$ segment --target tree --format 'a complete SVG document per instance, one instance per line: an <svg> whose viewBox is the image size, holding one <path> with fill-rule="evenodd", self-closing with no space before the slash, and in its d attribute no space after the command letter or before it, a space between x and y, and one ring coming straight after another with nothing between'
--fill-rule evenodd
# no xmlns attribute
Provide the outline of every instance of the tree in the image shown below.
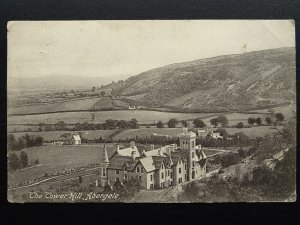
<svg viewBox="0 0 300 225"><path fill-rule="evenodd" d="M24 167L28 166L28 156L26 152L22 151L21 150L20 157L22 166Z"/></svg>
<svg viewBox="0 0 300 225"><path fill-rule="evenodd" d="M277 121L278 121L282 122L284 119L284 115L281 113L276 113L275 116Z"/></svg>
<svg viewBox="0 0 300 225"><path fill-rule="evenodd" d="M101 91L100 93L102 97L104 97L106 93L105 91Z"/></svg>
<svg viewBox="0 0 300 225"><path fill-rule="evenodd" d="M116 128L116 124L114 120L110 119L106 120L106 124L105 122L107 129L115 129Z"/></svg>
<svg viewBox="0 0 300 225"><path fill-rule="evenodd" d="M83 177L79 176L78 180L81 185L82 182L82 178Z"/></svg>
<svg viewBox="0 0 300 225"><path fill-rule="evenodd" d="M195 119L193 122L194 126L198 128L202 128L206 126L206 124L200 119Z"/></svg>
<svg viewBox="0 0 300 225"><path fill-rule="evenodd" d="M250 117L249 119L248 117L248 124L253 125L254 124L256 120L254 118Z"/></svg>
<svg viewBox="0 0 300 225"><path fill-rule="evenodd" d="M266 117L265 120L268 125L272 123L272 119L270 117Z"/></svg>
<svg viewBox="0 0 300 225"><path fill-rule="evenodd" d="M9 157L8 158L8 166L10 170L15 170L20 168L21 166L21 161L15 153L10 153Z"/></svg>
<svg viewBox="0 0 300 225"><path fill-rule="evenodd" d="M257 119L255 120L257 125L259 125L257 126L261 125L262 121L260 117L257 117L259 118L255 118Z"/></svg>
<svg viewBox="0 0 300 225"><path fill-rule="evenodd" d="M26 148L26 142L22 137L18 139L18 149L22 149Z"/></svg>
<svg viewBox="0 0 300 225"><path fill-rule="evenodd" d="M129 126L128 122L124 120L120 120L117 124L117 125L120 129L124 129L128 127Z"/></svg>
<svg viewBox="0 0 300 225"><path fill-rule="evenodd" d="M39 146L43 145L44 141L44 138L40 136L38 136L34 138L34 146Z"/></svg>
<svg viewBox="0 0 300 225"><path fill-rule="evenodd" d="M130 120L130 125L132 129L136 129L139 128L138 122L135 118Z"/></svg>
<svg viewBox="0 0 300 225"><path fill-rule="evenodd" d="M228 131L227 133L226 129L220 128L214 131L219 133L221 134L219 135L224 137L225 135L225 137L228 136Z"/></svg>
<svg viewBox="0 0 300 225"><path fill-rule="evenodd" d="M217 118L222 127L227 127L228 125L228 120L226 116L218 116Z"/></svg>
<svg viewBox="0 0 300 225"><path fill-rule="evenodd" d="M162 121L158 121L157 124L157 128L163 128L164 126L164 125Z"/></svg>
<svg viewBox="0 0 300 225"><path fill-rule="evenodd" d="M211 125L215 126L216 128L218 126L220 122L219 122L218 118L212 118L210 121Z"/></svg>
<svg viewBox="0 0 300 225"><path fill-rule="evenodd" d="M183 127L187 127L187 121L183 120L181 122Z"/></svg>
<svg viewBox="0 0 300 225"><path fill-rule="evenodd" d="M93 93L95 91L95 87L94 86L91 90Z"/></svg>
<svg viewBox="0 0 300 225"><path fill-rule="evenodd" d="M236 126L236 128L243 128L244 126L243 122L239 122Z"/></svg>
<svg viewBox="0 0 300 225"><path fill-rule="evenodd" d="M17 142L14 135L12 134L8 134L7 139L7 146L9 151L13 151L18 150Z"/></svg>
<svg viewBox="0 0 300 225"><path fill-rule="evenodd" d="M169 120L168 123L168 127L171 128L175 128L177 123L177 120L173 118Z"/></svg>

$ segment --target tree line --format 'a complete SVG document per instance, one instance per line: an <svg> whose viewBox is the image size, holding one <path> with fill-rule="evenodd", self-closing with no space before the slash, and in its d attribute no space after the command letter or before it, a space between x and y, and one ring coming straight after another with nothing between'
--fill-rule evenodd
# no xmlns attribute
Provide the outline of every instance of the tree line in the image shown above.
<svg viewBox="0 0 300 225"><path fill-rule="evenodd" d="M115 120L109 119L104 122L106 123L90 123L86 122L82 123L77 123L72 127L63 121L60 121L53 125L40 123L39 126L39 131L70 131L75 130L73 131L84 130L101 130L122 129L135 129L139 128L139 125L137 120L136 119L126 120Z"/></svg>
<svg viewBox="0 0 300 225"><path fill-rule="evenodd" d="M17 139L13 134L8 134L7 139L7 145L8 151L18 151L22 149L31 147L35 146L39 146L43 145L44 141L43 137L39 136L33 136L26 134L22 136Z"/></svg>

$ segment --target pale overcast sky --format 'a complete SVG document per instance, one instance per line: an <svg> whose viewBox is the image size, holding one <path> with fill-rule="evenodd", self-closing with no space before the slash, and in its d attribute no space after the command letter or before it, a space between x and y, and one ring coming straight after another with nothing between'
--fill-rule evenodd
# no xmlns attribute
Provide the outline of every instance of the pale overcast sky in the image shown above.
<svg viewBox="0 0 300 225"><path fill-rule="evenodd" d="M99 76L99 77L124 75L132 76L150 69L174 63L194 60L221 55L241 53L245 51L244 46L247 52L266 49L295 46L295 34L293 21L284 20L280 21L254 20L205 20L161 21L92 21L10 22L7 27L8 31L8 72L11 77L32 77L52 75Z"/></svg>

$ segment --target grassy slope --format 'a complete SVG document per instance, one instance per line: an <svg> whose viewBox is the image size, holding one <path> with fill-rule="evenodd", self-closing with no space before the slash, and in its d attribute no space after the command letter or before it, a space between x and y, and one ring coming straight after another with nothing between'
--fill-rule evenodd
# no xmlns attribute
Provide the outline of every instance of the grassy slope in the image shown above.
<svg viewBox="0 0 300 225"><path fill-rule="evenodd" d="M29 180L37 176L44 176L45 172L56 171L60 169L70 168L89 165L87 164L92 163L99 163L102 155L103 143L98 145L91 145L69 146L63 146L57 147L53 146L35 147L23 150L28 154L29 162L33 161L36 159L38 159L41 166L34 168L17 172L8 172L8 182L11 183ZM107 148L109 156L112 155L116 148L112 145L108 145Z"/></svg>
<svg viewBox="0 0 300 225"><path fill-rule="evenodd" d="M138 95L145 94L141 101L152 106L161 106L165 105L174 106L179 106L190 109L215 110L233 109L238 110L253 108L259 106L257 98L276 98L277 102L283 102L295 99L295 51L291 48L281 48L247 53L239 55L234 55L222 56L183 63L174 64L144 72L128 79L124 82L115 87L118 93L129 95Z"/></svg>

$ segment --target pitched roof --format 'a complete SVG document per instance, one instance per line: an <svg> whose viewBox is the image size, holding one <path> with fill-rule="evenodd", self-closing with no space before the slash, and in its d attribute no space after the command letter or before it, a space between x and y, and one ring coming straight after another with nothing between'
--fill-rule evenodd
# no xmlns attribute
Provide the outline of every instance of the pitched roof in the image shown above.
<svg viewBox="0 0 300 225"><path fill-rule="evenodd" d="M110 169L116 169L120 170L123 169L124 164L126 165L127 169L134 168L134 167L138 161L139 160L135 160L133 161L131 157L127 156L115 155L110 160L109 164L107 168Z"/></svg>
<svg viewBox="0 0 300 225"><path fill-rule="evenodd" d="M135 156L138 157L140 157L140 154L137 147L135 146L131 147L130 147L122 149L117 150L117 153L122 156L129 156L131 157L132 152L135 152Z"/></svg>
<svg viewBox="0 0 300 225"><path fill-rule="evenodd" d="M199 160L206 159L207 157L203 150L196 150L196 154Z"/></svg>
<svg viewBox="0 0 300 225"><path fill-rule="evenodd" d="M80 141L81 139L79 135L78 134L74 134L73 137L75 141Z"/></svg>
<svg viewBox="0 0 300 225"><path fill-rule="evenodd" d="M155 170L156 168L152 157L146 157L142 158L139 160L143 167L145 168L146 172L150 172Z"/></svg>
<svg viewBox="0 0 300 225"><path fill-rule="evenodd" d="M162 163L166 164L164 165L169 165L171 162L169 157L161 156L152 156L155 168L158 169L160 168Z"/></svg>

